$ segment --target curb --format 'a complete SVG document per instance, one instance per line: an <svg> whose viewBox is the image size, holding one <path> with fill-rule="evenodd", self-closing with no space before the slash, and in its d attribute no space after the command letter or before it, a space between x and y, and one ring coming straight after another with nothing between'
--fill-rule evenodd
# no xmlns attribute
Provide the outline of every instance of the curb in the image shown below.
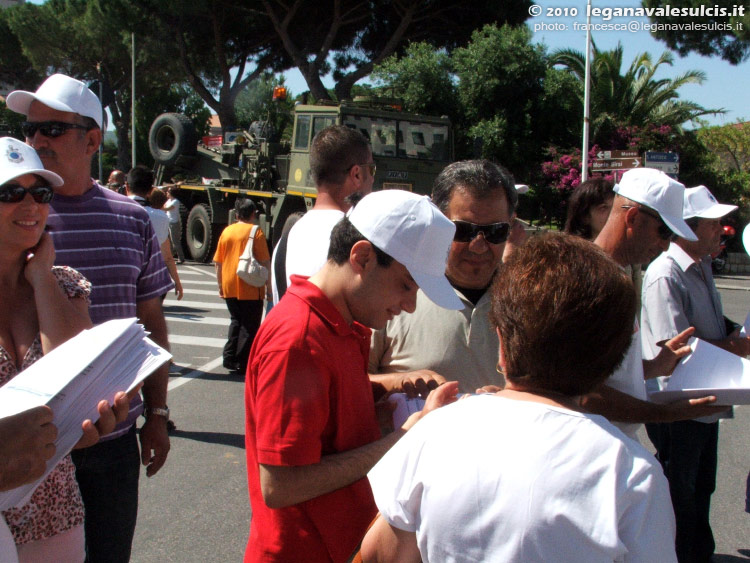
<svg viewBox="0 0 750 563"><path fill-rule="evenodd" d="M731 290L750 291L750 287L735 286L720 284L716 284L716 288L718 289Z"/></svg>

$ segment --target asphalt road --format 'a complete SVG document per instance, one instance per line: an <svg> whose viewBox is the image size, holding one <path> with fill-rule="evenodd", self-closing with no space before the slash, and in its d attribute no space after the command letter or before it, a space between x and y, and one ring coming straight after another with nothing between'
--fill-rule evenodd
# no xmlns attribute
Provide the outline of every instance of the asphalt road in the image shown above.
<svg viewBox="0 0 750 563"><path fill-rule="evenodd" d="M132 561L139 562L228 562L242 560L251 516L247 494L244 448L244 387L241 377L227 374L221 364L221 349L225 340L228 315L222 300L218 296L213 269L210 265L186 264L178 267L186 293L182 302L167 299L165 306L175 362L170 379L169 405L177 427L171 438L171 451L166 466L150 480L141 474L139 519L134 542ZM713 497L712 522L717 542L716 563L750 562L750 514L744 513L746 480L750 469L750 406L736 407L734 419L722 423L720 435L720 463L717 490ZM742 323L750 307L750 277L725 277L717 280L727 316Z"/></svg>

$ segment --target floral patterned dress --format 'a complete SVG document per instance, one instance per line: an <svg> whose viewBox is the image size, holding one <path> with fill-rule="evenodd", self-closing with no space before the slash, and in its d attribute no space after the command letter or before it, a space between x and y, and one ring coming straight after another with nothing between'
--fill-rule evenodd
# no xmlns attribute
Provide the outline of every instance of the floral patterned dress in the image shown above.
<svg viewBox="0 0 750 563"><path fill-rule="evenodd" d="M82 524L84 519L83 504L75 476L75 468L70 455L66 455L60 462L36 489L27 504L2 512L13 535L16 544L22 544L52 537ZM53 272L60 286L69 298L84 298L88 302L91 289L90 282L73 268L54 266ZM0 345L0 385L3 385L19 373L13 360L4 348ZM25 369L42 357L43 353L39 334L23 358L21 370Z"/></svg>

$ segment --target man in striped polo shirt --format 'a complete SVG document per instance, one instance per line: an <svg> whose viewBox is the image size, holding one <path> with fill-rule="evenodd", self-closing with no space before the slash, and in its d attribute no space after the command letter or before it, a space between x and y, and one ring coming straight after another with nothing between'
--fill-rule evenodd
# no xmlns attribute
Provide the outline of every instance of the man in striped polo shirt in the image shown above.
<svg viewBox="0 0 750 563"><path fill-rule="evenodd" d="M65 183L55 190L47 224L56 249L56 263L73 266L92 282L90 314L95 325L111 319L138 317L155 342L168 349L167 329L159 297L173 287L148 216L139 203L98 185L90 177L91 161L102 140L102 108L98 99L81 81L59 74L50 77L34 92L15 91L7 96L7 107L28 117L22 127L27 142L36 149L45 167L61 176ZM84 502L87 561L125 562L129 560L137 513L139 465L139 453L134 423L144 408L138 396L132 403L129 418L97 445L74 453L77 477ZM163 466L169 450L167 394L168 366L164 366L146 380L143 389L147 418L140 431L142 463L147 466L147 475L152 476Z"/></svg>

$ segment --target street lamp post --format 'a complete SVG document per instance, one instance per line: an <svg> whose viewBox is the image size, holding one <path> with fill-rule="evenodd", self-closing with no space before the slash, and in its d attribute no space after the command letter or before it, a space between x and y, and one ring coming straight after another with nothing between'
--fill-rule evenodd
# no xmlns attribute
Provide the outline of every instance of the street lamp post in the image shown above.
<svg viewBox="0 0 750 563"><path fill-rule="evenodd" d="M591 63L590 59L591 51L591 0L588 0L587 7L586 53L585 60L584 95L584 111L583 130L582 153L582 170L581 175L582 181L588 180L588 161L589 139L590 111L590 67Z"/></svg>

